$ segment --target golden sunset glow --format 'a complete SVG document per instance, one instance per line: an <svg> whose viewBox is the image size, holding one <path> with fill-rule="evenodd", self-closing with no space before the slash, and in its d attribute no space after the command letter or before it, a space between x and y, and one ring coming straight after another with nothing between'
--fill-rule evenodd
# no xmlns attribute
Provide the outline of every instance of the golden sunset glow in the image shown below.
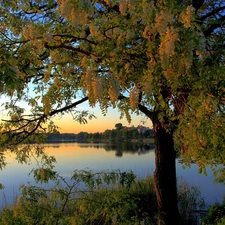
<svg viewBox="0 0 225 225"><path fill-rule="evenodd" d="M132 115L132 120L131 124L128 123L125 118L121 119L119 113L115 110L110 110L107 114L106 116L103 116L101 112L96 109L92 112L95 114L96 118L90 120L89 119L87 124L80 124L76 121L74 121L71 115L66 115L61 118L55 119L54 121L57 126L60 127L59 132L62 133L73 133L86 132L90 133L99 132L103 132L108 129L113 129L115 128L115 124L120 123L121 123L125 126L130 126L134 125L135 127L139 125L143 125L142 123L143 118L141 115L137 116L136 115ZM146 124L143 124L146 126L151 127L151 123L150 120L147 120Z"/></svg>
<svg viewBox="0 0 225 225"><path fill-rule="evenodd" d="M73 133L86 132L90 133L99 132L103 132L108 129L113 129L115 128L115 124L120 123L124 126L128 127L133 126L137 127L139 125L143 125L143 120L145 120L145 122L144 126L150 127L151 129L152 125L152 124L150 120L145 118L141 115L137 116L136 114L132 114L131 116L132 120L130 125L126 119L127 118L120 119L120 114L117 109L114 109L110 108L107 113L105 117L97 105L95 108L90 107L88 103L80 104L82 105L77 108L78 111L86 110L95 115L97 117L90 120L87 119L88 124L81 124L78 122L73 120L73 119L72 115L68 114L63 115L65 116L56 116L54 120L55 124L59 127L59 132L62 133ZM6 111L2 108L1 109L0 120L6 119L10 119L9 118ZM20 106L25 108L28 115L29 111L29 107L25 102L21 102ZM3 98L0 100L0 104L2 104L6 102L8 102L11 100L8 98Z"/></svg>

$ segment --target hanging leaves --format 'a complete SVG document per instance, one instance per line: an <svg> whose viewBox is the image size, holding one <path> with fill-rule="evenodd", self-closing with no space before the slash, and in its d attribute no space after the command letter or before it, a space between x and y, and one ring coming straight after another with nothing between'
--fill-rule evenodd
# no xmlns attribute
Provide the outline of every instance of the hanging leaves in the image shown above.
<svg viewBox="0 0 225 225"><path fill-rule="evenodd" d="M63 0L59 1L47 0L31 2L25 0L21 1L2 1L0 15L1 30L0 37L0 74L2 79L0 91L19 100L27 100L32 108L31 112L35 113L32 125L24 125L25 119L19 124L26 127L32 132L49 118L59 113L71 112L75 120L86 124L88 120L95 117L85 111L76 114L75 107L83 101L88 100L91 107L99 105L104 115L109 107L117 107L123 116L130 122L132 112L139 113L141 109L150 118L154 115L163 125L167 131L173 133L178 150L185 148L192 156L199 160L200 166L211 161L219 164L224 141L222 133L224 121L224 47L224 1L220 0L200 3L183 1L120 1ZM14 114L13 119L22 117ZM207 158L201 157L205 154Z"/></svg>

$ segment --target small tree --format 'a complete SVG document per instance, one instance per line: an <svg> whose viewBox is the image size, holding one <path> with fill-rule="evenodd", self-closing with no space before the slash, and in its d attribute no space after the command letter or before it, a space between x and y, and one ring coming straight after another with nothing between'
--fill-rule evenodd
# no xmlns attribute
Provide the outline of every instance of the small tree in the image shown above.
<svg viewBox="0 0 225 225"><path fill-rule="evenodd" d="M150 130L145 130L143 134L143 135L145 138L150 137L151 133Z"/></svg>
<svg viewBox="0 0 225 225"><path fill-rule="evenodd" d="M123 127L122 123L117 123L116 125L115 123L115 127L117 130L121 130Z"/></svg>

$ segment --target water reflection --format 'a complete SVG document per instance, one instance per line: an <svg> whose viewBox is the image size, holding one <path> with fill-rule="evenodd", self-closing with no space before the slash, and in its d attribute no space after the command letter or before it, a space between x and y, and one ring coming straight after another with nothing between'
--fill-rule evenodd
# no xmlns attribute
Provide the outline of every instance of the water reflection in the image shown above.
<svg viewBox="0 0 225 225"><path fill-rule="evenodd" d="M149 144L142 144L121 142L121 143L106 144L102 143L93 143L89 144L85 143L74 143L52 144L46 144L45 146L47 154L55 156L57 163L55 166L55 170L65 177L70 177L75 169L83 169L88 168L94 171L109 170L114 170L119 169L123 171L133 170L136 175L140 177L145 177L153 174L155 168L155 164L154 162L155 158L153 146ZM18 187L22 184L29 182L34 183L33 178L28 176L31 169L37 166L35 161L33 160L30 165L19 165L12 155L7 157L9 164L3 171L0 171L0 182L4 184L6 188L5 188L4 192L0 191L0 196L2 199L0 206L12 202L14 196L19 194ZM209 203L222 200L224 192L224 186L220 184L215 184L213 181L214 177L212 171L208 169L208 176L206 177L202 174L198 174L198 169L196 165L193 165L189 168L184 169L180 163L177 163L177 175L192 185L197 186L200 188L204 198Z"/></svg>
<svg viewBox="0 0 225 225"><path fill-rule="evenodd" d="M106 145L102 147L107 151L115 151L115 156L120 157L122 157L124 153L139 154L148 154L149 152L154 150L154 146L150 144L130 143L132 142L119 142L110 145Z"/></svg>

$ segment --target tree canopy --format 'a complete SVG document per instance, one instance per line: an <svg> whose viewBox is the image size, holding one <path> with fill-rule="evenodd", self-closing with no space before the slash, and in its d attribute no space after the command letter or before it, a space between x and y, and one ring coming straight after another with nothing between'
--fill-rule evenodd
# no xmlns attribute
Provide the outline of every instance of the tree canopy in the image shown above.
<svg viewBox="0 0 225 225"><path fill-rule="evenodd" d="M19 1L7 1L1 2L1 40L1 93L27 102L31 108L32 117L27 118L23 115L24 110L16 106L12 100L6 107L10 111L11 121L20 121L6 128L13 129L18 132L31 131L40 128L42 123L57 113L71 112L77 114L74 110L79 103L88 100L92 108L98 103L105 115L109 106L117 107L123 116L131 120L130 111L138 113L144 110L143 106L147 108L151 118L157 111L157 117L162 121L167 120L167 129L172 130L179 124L178 134L180 145L193 149L191 155L201 152L206 148L210 151L204 151L204 155L217 154L222 154L221 142L224 119L224 32L224 10L225 6L223 1L188 1L114 1L89 1L62 0L34 1L23 0Z"/></svg>
<svg viewBox="0 0 225 225"><path fill-rule="evenodd" d="M98 103L104 115L109 107L115 107L131 122L131 113L143 113L152 120L155 133L160 127L172 136L176 149L183 152L183 157L188 160L193 159L203 168L207 164L213 165L220 164L224 165L225 115L225 69L224 65L225 25L225 4L223 0L193 0L173 1L161 0L157 1L145 0L82 0L7 0L1 2L0 19L1 28L0 33L0 53L1 93L12 97L11 102L5 106L10 113L11 120L2 125L2 139L9 132L19 133L20 138L28 137L38 132L42 132L43 124L55 115L70 112L74 115L74 119L81 120L82 116L76 110L76 105L87 100L92 108ZM14 100L25 100L31 108L31 115L26 116L23 109L16 106ZM92 116L85 112L83 116Z"/></svg>

